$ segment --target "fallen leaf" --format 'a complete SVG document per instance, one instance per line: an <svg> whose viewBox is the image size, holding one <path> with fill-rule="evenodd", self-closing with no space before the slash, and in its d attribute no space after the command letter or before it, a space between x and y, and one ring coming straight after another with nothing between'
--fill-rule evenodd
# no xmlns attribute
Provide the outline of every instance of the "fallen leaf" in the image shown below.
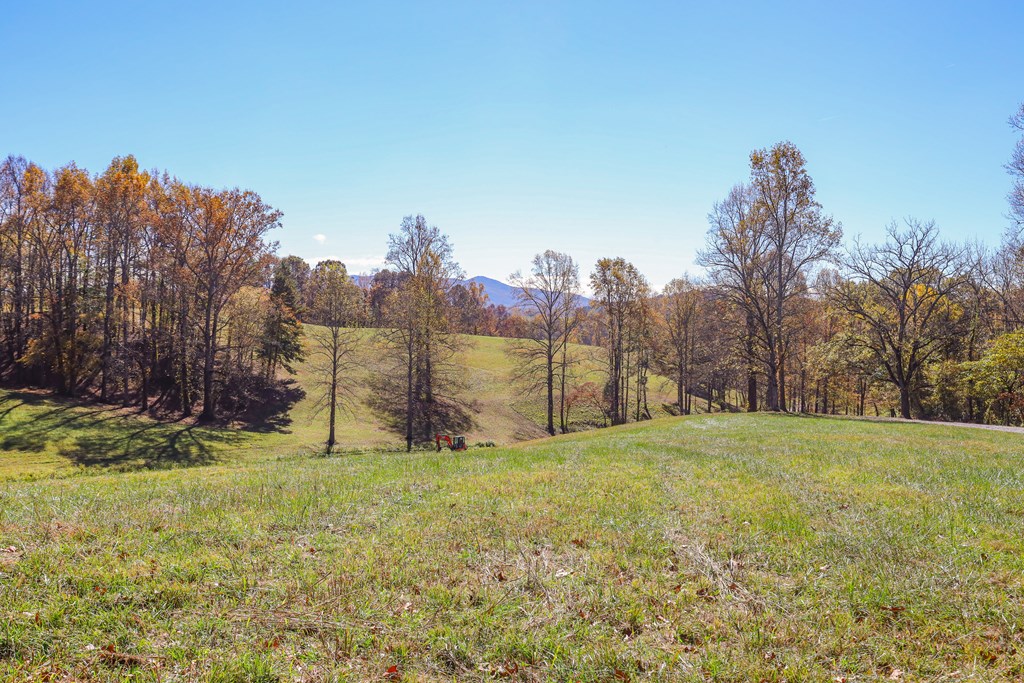
<svg viewBox="0 0 1024 683"><path fill-rule="evenodd" d="M385 677L389 680L398 680L401 678L401 674L399 673L397 665L392 665L386 670Z"/></svg>
<svg viewBox="0 0 1024 683"><path fill-rule="evenodd" d="M518 673L519 669L518 663L512 662L507 663L498 669L497 674L500 677L508 677L516 675Z"/></svg>

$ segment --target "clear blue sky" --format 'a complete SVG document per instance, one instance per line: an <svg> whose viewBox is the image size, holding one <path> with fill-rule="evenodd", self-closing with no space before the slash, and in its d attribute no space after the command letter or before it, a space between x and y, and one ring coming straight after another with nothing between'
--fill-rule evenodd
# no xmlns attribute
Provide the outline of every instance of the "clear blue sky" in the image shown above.
<svg viewBox="0 0 1024 683"><path fill-rule="evenodd" d="M596 257L623 255L658 285L689 269L706 233L706 213L735 183L746 178L749 151L789 138L804 151L822 203L852 235L879 236L888 221L908 215L935 220L947 237L997 242L1004 227L1009 179L1003 168L1016 140L1006 121L1024 99L1024 2L826 3L716 3L648 2L280 3L274 6L251 2L13 3L0 8L0 61L3 65L0 154L21 154L51 169L71 160L98 173L114 155L133 153L145 167L159 167L193 183L251 188L285 213L280 252L308 257L339 256L356 272L374 266L403 215L420 212L450 235L466 272L503 278L546 247L568 251L589 271Z"/></svg>

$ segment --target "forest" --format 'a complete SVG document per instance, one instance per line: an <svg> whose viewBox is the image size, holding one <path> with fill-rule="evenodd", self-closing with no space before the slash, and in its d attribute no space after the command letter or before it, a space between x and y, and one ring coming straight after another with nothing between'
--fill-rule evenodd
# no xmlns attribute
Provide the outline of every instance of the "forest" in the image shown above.
<svg viewBox="0 0 1024 683"><path fill-rule="evenodd" d="M0 164L0 375L6 386L36 388L167 417L222 423L252 418L286 401L282 382L304 351L305 326L316 326L317 388L330 425L329 451L339 406L351 399L351 365L356 344L375 343L387 364L374 381L374 402L410 447L432 441L436 430L458 429L466 408L459 381L459 353L473 334L506 337L521 389L544 399L548 433L569 432L568 408L585 403L599 408L607 425L644 420L663 408L680 415L696 410L803 412L1024 425L1024 137L1006 165L1014 180L1003 241L994 246L946 240L933 221L915 217L895 219L877 244L844 233L842 224L820 205L803 153L787 141L750 153L748 175L709 207L706 242L699 254L700 277L682 274L657 292L635 266L622 258L602 258L586 273L570 254L544 250L507 279L519 290L517 307L491 305L482 287L466 282L450 239L421 215L407 216L387 240L386 267L371 276L352 277L337 260L310 264L296 256L279 256L271 235L283 216L253 191L196 186L161 171L141 169L133 156L117 157L98 175L70 163L51 171L13 155ZM577 343L603 348L604 380L600 385L575 373ZM647 388L654 377L673 383L676 400L672 406L648 406ZM1009 122L1024 134L1024 106ZM375 328L371 343L356 329Z"/></svg>

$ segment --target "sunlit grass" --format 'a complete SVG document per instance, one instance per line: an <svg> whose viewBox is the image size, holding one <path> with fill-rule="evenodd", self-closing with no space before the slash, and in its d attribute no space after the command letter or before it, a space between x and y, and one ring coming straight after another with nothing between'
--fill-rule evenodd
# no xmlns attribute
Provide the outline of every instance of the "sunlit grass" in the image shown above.
<svg viewBox="0 0 1024 683"><path fill-rule="evenodd" d="M297 456L242 464L8 483L0 491L0 677L31 680L41 676L133 680L611 680L843 680L904 679L1019 680L1024 674L1020 649L1024 619L1024 482L1019 435L939 426L761 415L719 415L668 420L462 454L372 454L324 459Z"/></svg>

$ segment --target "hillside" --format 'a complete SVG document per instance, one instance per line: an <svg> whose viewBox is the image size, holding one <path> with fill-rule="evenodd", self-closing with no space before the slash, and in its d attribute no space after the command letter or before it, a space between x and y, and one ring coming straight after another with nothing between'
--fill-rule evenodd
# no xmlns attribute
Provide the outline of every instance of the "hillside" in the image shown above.
<svg viewBox="0 0 1024 683"><path fill-rule="evenodd" d="M524 395L523 390L513 382L514 363L506 353L510 340L494 337L462 336L463 350L459 356L460 380L465 385L458 396L472 417L473 425L465 434L470 443L491 441L502 445L544 436L544 410L542 397ZM398 447L404 444L402 435L388 430L384 420L370 405L373 394L372 377L381 366L380 351L375 342L373 330L363 330L363 341L358 353L362 372L354 377L356 389L348 405L348 412L340 417L338 434L339 448ZM326 437L326 415L314 415L315 394L314 379L317 365L312 338L307 340L307 358L298 366L294 379L307 395L290 410L291 422L283 433L268 434L264 444L268 447L281 446L311 448L318 446ZM601 381L601 349L575 345L574 350L581 359L579 371L582 380ZM673 389L662 379L653 377L649 404L656 413L668 415L660 406L674 401ZM322 333L316 326L304 326L308 337Z"/></svg>
<svg viewBox="0 0 1024 683"><path fill-rule="evenodd" d="M187 423L163 423L138 416L133 411L60 399L41 392L0 391L0 479L69 470L76 467L129 469L172 467L215 462L232 458L254 459L320 450L327 434L327 413L316 415L314 336L322 332L316 326L306 326L307 359L296 366L293 389L303 397L286 412L268 423L245 429L204 428ZM469 443L490 442L502 445L544 436L544 402L538 397L528 397L512 382L513 364L505 352L509 340L489 337L465 337L461 359L464 388L460 395L474 423L466 433ZM339 450L399 448L405 444L401 435L389 430L381 416L369 404L373 393L371 377L381 362L373 330L363 330L358 362L361 368L352 379L356 387L345 411L339 414L337 432ZM601 381L600 349L579 346L574 349L582 360L578 371L584 380ZM650 405L654 414L667 415L660 405L674 401L673 389L662 379L651 378Z"/></svg>
<svg viewBox="0 0 1024 683"><path fill-rule="evenodd" d="M965 680L1019 680L1024 664L1019 624L1024 623L1020 520L1024 504L1019 435L953 427L745 413L677 418L468 453L369 454L295 459L6 484L0 496L0 679L273 681L298 680L730 680L935 680L955 670Z"/></svg>

